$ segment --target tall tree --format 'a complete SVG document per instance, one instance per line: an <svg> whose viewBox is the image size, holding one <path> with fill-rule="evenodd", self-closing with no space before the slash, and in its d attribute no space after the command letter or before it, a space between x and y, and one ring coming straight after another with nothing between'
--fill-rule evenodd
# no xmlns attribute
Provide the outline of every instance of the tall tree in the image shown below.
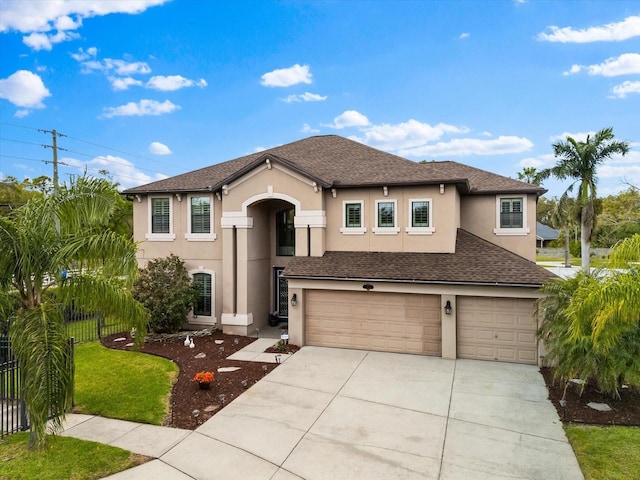
<svg viewBox="0 0 640 480"><path fill-rule="evenodd" d="M517 173L518 179L527 183L533 184L539 186L541 182L540 174L535 167L524 167L522 171Z"/></svg>
<svg viewBox="0 0 640 480"><path fill-rule="evenodd" d="M564 193L562 197L568 196L577 184L578 188L576 199L580 208L582 269L588 274L590 267L590 244L596 216L596 201L597 169L599 165L616 154L625 155L629 150L628 142L615 140L612 128L606 128L599 131L592 136L588 135L585 141L578 141L569 136L563 141L553 144L554 155L559 159L555 166L540 173L541 181L551 176L561 180L569 179L574 180Z"/></svg>
<svg viewBox="0 0 640 480"><path fill-rule="evenodd" d="M77 308L123 319L138 330L137 341L141 342L148 320L148 312L132 297L130 288L137 274L136 245L127 237L108 228L108 223L120 198L114 186L106 180L81 177L70 185L61 187L56 194L32 198L23 206L12 211L9 217L0 217L0 305L17 304L9 329L13 347L22 371L26 408L31 425L30 448L41 448L46 444L47 422L50 412L54 415L52 426L53 433L59 431L72 397L73 378L70 372L68 339L63 320L64 309Z"/></svg>

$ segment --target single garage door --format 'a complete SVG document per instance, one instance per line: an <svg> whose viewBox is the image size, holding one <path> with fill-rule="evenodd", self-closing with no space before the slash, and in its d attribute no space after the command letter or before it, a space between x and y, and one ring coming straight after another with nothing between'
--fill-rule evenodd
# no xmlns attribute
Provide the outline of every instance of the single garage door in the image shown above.
<svg viewBox="0 0 640 480"><path fill-rule="evenodd" d="M533 318L534 306L534 300L526 299L479 297L457 297L457 354L459 358L464 358L533 364L537 363L536 325Z"/></svg>
<svg viewBox="0 0 640 480"><path fill-rule="evenodd" d="M331 291L325 290L308 290L305 295L306 344L310 345L432 355L441 355L440 297L435 295L400 294L396 293Z"/></svg>

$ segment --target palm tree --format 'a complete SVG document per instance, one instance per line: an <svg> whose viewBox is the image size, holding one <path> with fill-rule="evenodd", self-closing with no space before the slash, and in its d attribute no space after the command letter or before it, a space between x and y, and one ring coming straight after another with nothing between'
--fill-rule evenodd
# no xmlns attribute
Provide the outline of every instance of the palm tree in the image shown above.
<svg viewBox="0 0 640 480"><path fill-rule="evenodd" d="M7 217L0 217L0 305L17 305L12 316L9 331L14 351L21 368L27 413L31 423L30 448L40 448L45 446L48 416L53 415L52 432L59 431L72 398L73 378L69 363L69 343L63 320L64 309L74 308L120 318L139 331L136 341L141 342L149 316L142 305L132 298L130 287L137 274L136 245L128 238L109 229L108 225L119 198L116 188L106 180L81 177L52 195L34 198Z"/></svg>
<svg viewBox="0 0 640 480"><path fill-rule="evenodd" d="M601 391L613 397L619 397L619 387L625 383L632 387L640 387L640 233L619 242L612 248L609 269L590 276L583 271L576 276L567 280L555 279L544 285L543 291L549 294L537 301L537 310L542 320L539 335L544 339L547 350L547 358L555 367L555 376L565 381L574 378L585 380L595 379Z"/></svg>
<svg viewBox="0 0 640 480"><path fill-rule="evenodd" d="M572 178L573 182L566 190L563 197L572 192L575 185L578 184L578 190L576 199L580 208L581 234L581 253L583 270L588 273L590 269L590 249L591 237L595 222L596 185L597 181L596 171L598 166L615 154L625 155L629 150L628 142L614 140L613 128L606 128L599 131L592 137L588 135L585 141L578 141L569 136L563 141L553 144L554 155L560 159L554 167L543 170L540 174L540 179L545 179L551 176L561 180Z"/></svg>

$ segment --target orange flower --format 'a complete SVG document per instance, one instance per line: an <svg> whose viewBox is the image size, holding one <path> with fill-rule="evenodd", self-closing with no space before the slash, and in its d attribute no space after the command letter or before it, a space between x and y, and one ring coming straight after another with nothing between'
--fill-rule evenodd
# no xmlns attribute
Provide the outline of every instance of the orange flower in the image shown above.
<svg viewBox="0 0 640 480"><path fill-rule="evenodd" d="M201 371L203 372L199 372L194 376L193 381L196 381L200 383L209 383L213 381L214 377L214 376L213 372L205 371Z"/></svg>

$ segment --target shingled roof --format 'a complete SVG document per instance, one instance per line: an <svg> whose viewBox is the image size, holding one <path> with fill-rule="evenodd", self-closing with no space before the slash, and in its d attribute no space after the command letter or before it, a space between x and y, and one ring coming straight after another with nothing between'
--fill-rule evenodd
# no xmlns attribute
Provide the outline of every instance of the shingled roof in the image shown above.
<svg viewBox="0 0 640 480"><path fill-rule="evenodd" d="M540 187L451 161L419 163L376 149L346 138L334 135L312 137L162 180L125 190L123 193L128 194L217 190L268 159L281 163L316 181L322 186L334 188L423 184L456 183L465 193L532 193L541 194L546 191Z"/></svg>
<svg viewBox="0 0 640 480"><path fill-rule="evenodd" d="M283 273L286 278L377 281L424 283L538 287L548 280L556 277L551 272L511 252L482 239L462 229L458 229L456 243L455 253L370 252L338 251L328 251L321 257L293 257Z"/></svg>

